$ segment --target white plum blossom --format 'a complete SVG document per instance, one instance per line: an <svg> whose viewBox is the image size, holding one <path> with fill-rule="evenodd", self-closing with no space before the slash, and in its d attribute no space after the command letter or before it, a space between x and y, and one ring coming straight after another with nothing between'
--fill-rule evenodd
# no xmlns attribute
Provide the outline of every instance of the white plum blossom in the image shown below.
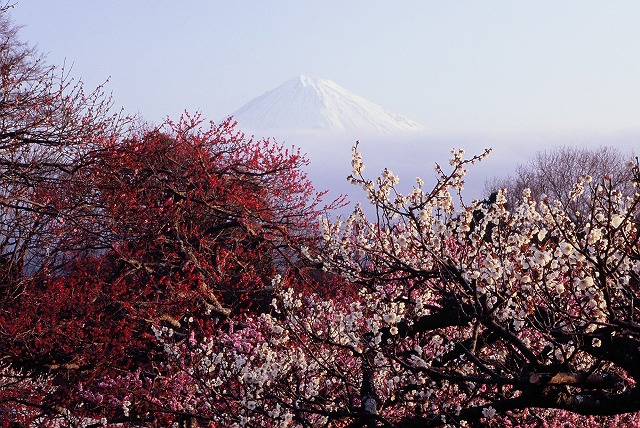
<svg viewBox="0 0 640 428"><path fill-rule="evenodd" d="M348 219L330 220L326 217L320 222L321 248L313 261L340 280L337 298L318 287L287 285L286 274L274 289L272 314L249 315L245 327L206 339L191 348L157 327L154 332L175 361L202 360L193 375L203 397L230 397L228 405L238 412L233 422L259 426L285 426L294 422L304 426L340 425L353 422L364 409L393 424L405 417L436 416L451 424L454 415L465 415L470 408L487 419L499 418L496 402L501 400L500 413L507 412L501 404L522 396L522 374L537 370L527 388L547 388L541 380L558 373L560 379L584 378L607 371L599 356L614 339L601 340L601 327L639 319L636 297L630 288L640 267L638 225L628 219L637 218L638 210L631 201L596 193L589 177L582 177L573 190L571 197L594 198L592 211L578 221L569 216L562 202L535 199L527 189L514 207L508 206L504 190L498 192L495 204L466 204L455 197L463 184L466 164L463 151L452 150L451 172L436 166L436 184L432 190L423 189L423 180L415 180L418 187L404 197L395 187L400 179L387 169L374 181L360 176L364 168L361 155L354 147L352 182L362 187L376 204L375 221L369 220L358 206ZM353 407L353 403L360 403L343 420L331 419ZM556 388L570 397L572 385Z"/></svg>
<svg viewBox="0 0 640 428"><path fill-rule="evenodd" d="M573 253L574 249L573 245L572 245L569 243L565 242L561 242L559 245L559 248L562 254L562 255L567 256L571 255Z"/></svg>
<svg viewBox="0 0 640 428"><path fill-rule="evenodd" d="M424 209L420 211L419 218L421 222L426 223L430 220L431 216L430 210Z"/></svg>
<svg viewBox="0 0 640 428"><path fill-rule="evenodd" d="M483 417L490 419L494 418L496 414L496 409L490 406L489 407L483 408L482 413Z"/></svg>
<svg viewBox="0 0 640 428"><path fill-rule="evenodd" d="M619 215L614 215L613 217L612 215L611 221L610 223L613 228L617 228L621 225L623 221L623 217L622 217Z"/></svg>
<svg viewBox="0 0 640 428"><path fill-rule="evenodd" d="M384 315L383 316L383 320L388 324L395 324L398 320L397 314L392 312Z"/></svg>
<svg viewBox="0 0 640 428"><path fill-rule="evenodd" d="M583 291L586 290L594 285L594 281L592 277L585 277L587 278L577 279L576 282L576 287L579 291Z"/></svg>
<svg viewBox="0 0 640 428"><path fill-rule="evenodd" d="M534 253L534 260L536 264L542 265L546 265L547 263L551 261L552 257L550 254L544 251L539 251L539 250Z"/></svg>
<svg viewBox="0 0 640 428"><path fill-rule="evenodd" d="M588 234L587 241L588 243L593 245L601 240L603 235L602 230L599 228L593 228Z"/></svg>

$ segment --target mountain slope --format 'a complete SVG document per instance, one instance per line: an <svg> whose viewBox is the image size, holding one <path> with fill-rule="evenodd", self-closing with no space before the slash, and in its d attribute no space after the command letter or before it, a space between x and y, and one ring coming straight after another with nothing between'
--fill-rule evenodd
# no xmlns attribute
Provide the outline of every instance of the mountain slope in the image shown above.
<svg viewBox="0 0 640 428"><path fill-rule="evenodd" d="M231 114L238 122L241 129L262 130L311 130L315 129L338 130L353 130L380 133L391 133L413 131L424 131L426 128L346 90L332 81L303 76L299 76L256 98Z"/></svg>

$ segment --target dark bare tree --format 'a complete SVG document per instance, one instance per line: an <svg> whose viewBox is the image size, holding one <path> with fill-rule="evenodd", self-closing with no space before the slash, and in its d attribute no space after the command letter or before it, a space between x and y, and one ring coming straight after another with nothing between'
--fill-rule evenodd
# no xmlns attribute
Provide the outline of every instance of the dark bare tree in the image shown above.
<svg viewBox="0 0 640 428"><path fill-rule="evenodd" d="M595 149L580 147L563 146L546 151L539 152L525 164L520 164L513 175L503 178L498 177L487 183L486 190L488 195L500 189L507 189L506 197L511 205L522 196L522 192L527 188L531 190L532 196L535 200L539 201L545 197L551 200L559 200L565 207L567 212L572 218L576 219L584 215L589 205L586 197L581 197L571 201L571 194L580 178L584 177L598 184L607 184L629 196L634 193L630 166L635 162L633 155L624 153L616 148L603 146Z"/></svg>

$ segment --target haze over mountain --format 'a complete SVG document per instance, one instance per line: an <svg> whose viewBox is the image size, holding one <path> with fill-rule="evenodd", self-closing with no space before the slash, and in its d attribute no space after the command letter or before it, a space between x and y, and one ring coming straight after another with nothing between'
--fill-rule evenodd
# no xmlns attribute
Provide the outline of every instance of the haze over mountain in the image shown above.
<svg viewBox="0 0 640 428"><path fill-rule="evenodd" d="M401 189L408 192L418 176L423 177L427 183L433 175L433 168L436 161L446 164L452 147L471 148L470 153L480 153L486 141L477 141L461 143L438 137L422 125L392 112L345 89L330 80L299 76L254 99L231 114L238 123L238 129L261 138L275 138L278 142L301 149L308 157L310 164L306 169L317 189L329 190L328 199L344 194L353 202L360 201L366 204L364 191L348 183L346 178L351 172L351 148L356 140L361 141L360 150L363 154L367 168L367 176L374 177L386 167L401 175ZM474 197L480 195L484 181L483 179L472 180Z"/></svg>
<svg viewBox="0 0 640 428"><path fill-rule="evenodd" d="M485 180L512 173L518 163L524 163L538 151L566 144L594 147L603 144L622 148L633 148L638 139L612 138L604 141L596 136L590 138L547 135L540 133L523 134L494 132L453 135L427 129L413 121L392 112L344 89L332 81L303 76L299 76L254 99L236 111L232 115L238 122L238 129L258 138L273 138L286 146L300 148L308 157L310 164L306 169L317 189L329 191L327 200L344 193L353 202L359 201L367 204L364 192L345 180L351 172L351 148L356 140L360 141L359 151L363 153L367 178L375 178L386 167L401 177L400 191L410 192L416 177L421 177L427 185L434 184L435 176L433 169L436 162L446 167L451 148L464 148L470 156L481 153L485 147L493 147L494 151L488 159L470 168L465 185L465 199L484 198Z"/></svg>
<svg viewBox="0 0 640 428"><path fill-rule="evenodd" d="M329 80L305 76L299 76L256 98L246 104L232 114L238 122L240 128L255 131L284 130L298 131L311 130L354 131L365 133L380 133L387 134L403 132L417 132L427 130L422 125L384 108L349 91Z"/></svg>

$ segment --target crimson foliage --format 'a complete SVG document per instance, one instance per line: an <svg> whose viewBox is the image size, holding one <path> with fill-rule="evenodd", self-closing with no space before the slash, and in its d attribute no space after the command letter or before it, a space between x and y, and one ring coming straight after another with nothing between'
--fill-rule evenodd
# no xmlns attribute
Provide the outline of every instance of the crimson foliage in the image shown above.
<svg viewBox="0 0 640 428"><path fill-rule="evenodd" d="M255 311L268 306L271 300L271 279L297 258L300 245L312 245L314 238L311 225L317 217L320 195L315 192L300 168L307 162L298 152L291 152L272 142L250 140L234 130L231 120L202 131L199 118L185 117L182 121L120 141L111 139L95 144L79 163L70 163L70 168L39 181L28 196L32 218L28 225L40 225L30 238L39 244L36 255L3 286L12 297L2 306L2 353L14 368L50 377L59 389L45 397L42 406L52 409L77 407L84 402L76 397L88 396L81 413L87 416L109 414L108 405L95 398L95 384L105 394L103 380L118 373L140 370L153 377L156 362L162 358L153 339L152 326L170 325L179 333L196 330L202 334L213 334L233 312ZM116 386L107 393L117 395Z"/></svg>

